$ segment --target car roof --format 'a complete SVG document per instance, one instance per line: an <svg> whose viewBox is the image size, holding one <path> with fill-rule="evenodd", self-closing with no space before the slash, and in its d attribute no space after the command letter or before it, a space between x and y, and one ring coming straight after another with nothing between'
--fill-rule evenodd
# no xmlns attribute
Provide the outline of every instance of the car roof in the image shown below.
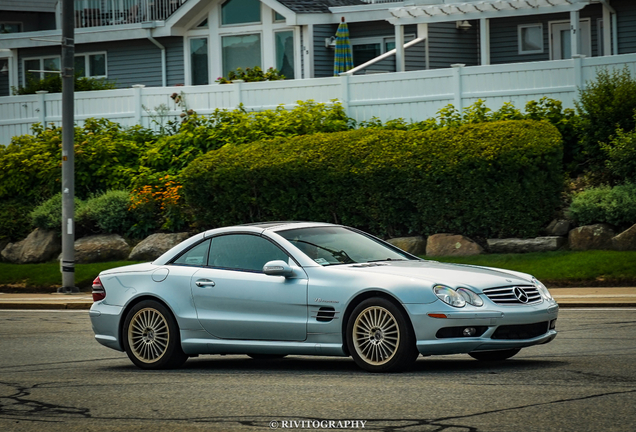
<svg viewBox="0 0 636 432"><path fill-rule="evenodd" d="M247 226L259 228L266 230L276 231L289 229L296 228L300 228L320 226L336 226L333 224L322 222L291 221L274 221L270 222L264 222L245 224L238 226Z"/></svg>

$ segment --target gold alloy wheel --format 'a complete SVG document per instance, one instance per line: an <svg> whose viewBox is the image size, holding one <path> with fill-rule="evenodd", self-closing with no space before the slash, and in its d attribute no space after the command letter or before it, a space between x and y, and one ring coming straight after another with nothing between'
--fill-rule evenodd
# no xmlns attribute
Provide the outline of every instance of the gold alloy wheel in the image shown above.
<svg viewBox="0 0 636 432"><path fill-rule="evenodd" d="M382 365L390 361L395 355L399 346L400 340L400 334L398 325L394 316L385 308L378 306L372 306L367 308L358 315L353 327L353 342L357 353L366 363L377 366Z"/></svg>
<svg viewBox="0 0 636 432"><path fill-rule="evenodd" d="M166 352L169 341L169 333L168 324L164 316L157 310L153 308L145 308L138 311L131 320L128 329L128 343L132 352L136 358L145 363L152 363L156 362L162 358Z"/></svg>

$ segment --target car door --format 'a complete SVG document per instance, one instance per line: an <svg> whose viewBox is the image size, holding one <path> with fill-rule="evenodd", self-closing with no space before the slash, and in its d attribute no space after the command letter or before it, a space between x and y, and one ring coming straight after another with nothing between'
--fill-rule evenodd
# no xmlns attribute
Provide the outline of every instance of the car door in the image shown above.
<svg viewBox="0 0 636 432"><path fill-rule="evenodd" d="M196 271L191 280L191 290L199 321L206 331L219 338L227 339L250 340L301 341L306 339L306 330L308 313L307 302L307 278L303 270L295 264L283 250L266 238L251 234L225 234L210 239L208 265ZM284 260L295 268L296 277L271 276L262 273L263 264L273 260Z"/></svg>

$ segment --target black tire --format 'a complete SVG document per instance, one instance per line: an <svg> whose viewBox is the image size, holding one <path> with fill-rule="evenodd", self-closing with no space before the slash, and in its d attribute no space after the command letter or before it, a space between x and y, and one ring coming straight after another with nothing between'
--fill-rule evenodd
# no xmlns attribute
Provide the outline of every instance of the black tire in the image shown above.
<svg viewBox="0 0 636 432"><path fill-rule="evenodd" d="M486 351L469 353L470 356L480 361L500 361L505 360L512 357L521 351L519 349L507 349L509 350Z"/></svg>
<svg viewBox="0 0 636 432"><path fill-rule="evenodd" d="M246 354L250 357L255 360L277 360L286 357L286 355L282 354Z"/></svg>
<svg viewBox="0 0 636 432"><path fill-rule="evenodd" d="M364 300L354 309L347 323L346 332L347 346L352 357L358 366L370 372L396 372L404 370L411 366L419 354L415 345L415 339L411 325L398 306L386 299L377 297Z"/></svg>
<svg viewBox="0 0 636 432"><path fill-rule="evenodd" d="M180 344L179 328L171 312L162 304L153 300L144 300L133 306L126 316L122 336L124 348L131 361L141 369L163 369L176 368L182 365L188 357L183 351Z"/></svg>

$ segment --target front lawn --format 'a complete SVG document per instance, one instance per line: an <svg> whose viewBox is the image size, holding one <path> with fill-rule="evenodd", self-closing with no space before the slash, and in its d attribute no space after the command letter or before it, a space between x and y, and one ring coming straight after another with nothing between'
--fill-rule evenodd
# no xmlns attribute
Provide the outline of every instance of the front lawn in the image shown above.
<svg viewBox="0 0 636 432"><path fill-rule="evenodd" d="M550 287L569 286L636 286L636 251L627 251L623 252L615 251L596 250L592 251L561 251L541 253L511 254L491 254L463 257L436 257L431 259L444 262L468 264L501 268L519 271L531 274Z"/></svg>

